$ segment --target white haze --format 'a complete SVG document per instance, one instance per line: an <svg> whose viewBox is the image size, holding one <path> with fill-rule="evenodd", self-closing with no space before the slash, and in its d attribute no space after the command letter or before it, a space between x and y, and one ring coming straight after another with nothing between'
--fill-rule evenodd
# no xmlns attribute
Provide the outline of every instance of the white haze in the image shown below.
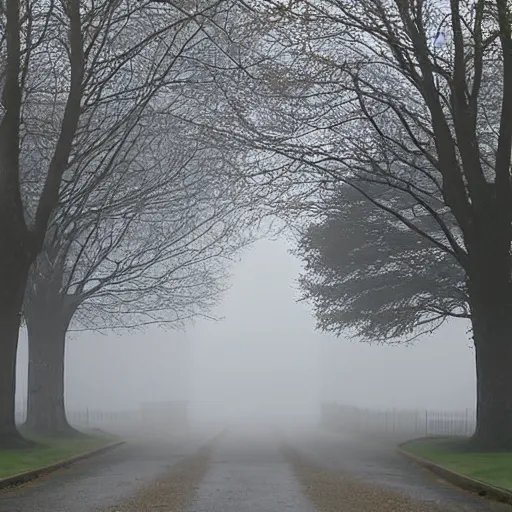
<svg viewBox="0 0 512 512"><path fill-rule="evenodd" d="M451 323L433 335L419 340L411 347L371 346L328 336L314 330L314 321L306 304L297 302L297 280L301 263L291 256L284 241L262 240L248 249L233 269L232 286L217 313L225 318L218 322L200 320L185 333L154 328L122 336L81 333L69 338L66 359L67 408L77 410L92 409L108 411L135 410L141 401L185 399L189 401L192 419L225 423L257 421L311 423L317 420L319 403L323 400L362 406L409 408L460 409L475 407L474 356L463 321ZM22 334L18 368L18 401L22 401L26 389L27 339Z"/></svg>

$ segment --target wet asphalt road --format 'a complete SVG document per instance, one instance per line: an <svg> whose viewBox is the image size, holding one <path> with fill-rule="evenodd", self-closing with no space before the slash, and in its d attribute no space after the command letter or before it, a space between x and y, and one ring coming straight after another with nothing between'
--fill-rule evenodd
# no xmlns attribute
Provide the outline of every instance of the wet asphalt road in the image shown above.
<svg viewBox="0 0 512 512"><path fill-rule="evenodd" d="M216 446L212 457L210 469L197 491L196 496L188 512L284 512L288 511L299 512L314 512L313 508L303 495L300 486L280 451L279 443L275 434L271 432L253 432L249 434L231 433Z"/></svg>
<svg viewBox="0 0 512 512"><path fill-rule="evenodd" d="M137 492L143 486L159 476L180 461L194 454L207 438L201 435L189 436L175 436L164 439L161 435L151 439L141 438L131 439L127 445L102 455L74 464L70 468L61 470L33 482L12 490L0 491L0 512L94 512L99 509L113 506Z"/></svg>
<svg viewBox="0 0 512 512"><path fill-rule="evenodd" d="M479 512L512 512L512 507L488 501L475 495L460 490L443 481L428 471L423 469L395 452L393 442L369 437L357 437L341 433L311 431L287 435L289 442L314 464L325 469L347 474L361 480L405 495L415 501L434 505L444 511Z"/></svg>
<svg viewBox="0 0 512 512"><path fill-rule="evenodd" d="M287 456L276 432L261 430L242 434L232 431L216 443L201 482L190 483L192 498L188 507L163 509L153 504L150 494L142 512L176 512L366 512L375 510L375 500L386 500L386 493L407 497L407 512L418 512L430 509L443 512L512 512L512 507L493 503L453 488L395 453L391 444L366 438L320 432L285 433L286 442L309 461L298 473L293 461ZM182 461L189 458L216 433L211 434L147 440L135 439L125 447L81 463L14 490L0 493L0 512L95 512L119 505ZM331 475L348 475L364 485L355 487L361 495L351 506L342 501L338 481ZM367 499L365 489L367 484L372 486L372 506ZM318 499L313 499L312 489L323 495ZM322 473L330 483L318 481Z"/></svg>

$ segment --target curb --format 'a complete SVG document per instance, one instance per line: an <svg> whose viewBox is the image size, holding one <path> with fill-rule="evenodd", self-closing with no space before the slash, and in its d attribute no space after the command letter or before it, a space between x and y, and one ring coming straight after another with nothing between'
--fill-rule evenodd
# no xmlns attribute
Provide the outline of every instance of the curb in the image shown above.
<svg viewBox="0 0 512 512"><path fill-rule="evenodd" d="M399 444L395 449L397 453L425 468L455 486L463 490L478 494L479 496L506 504L512 505L512 492L482 482L461 474L428 460L413 454L404 449L403 446L411 441Z"/></svg>
<svg viewBox="0 0 512 512"><path fill-rule="evenodd" d="M0 489L4 489L23 484L36 479L43 475L48 474L77 462L99 455L125 444L125 441L117 441L91 451L68 458L52 464L0 479Z"/></svg>

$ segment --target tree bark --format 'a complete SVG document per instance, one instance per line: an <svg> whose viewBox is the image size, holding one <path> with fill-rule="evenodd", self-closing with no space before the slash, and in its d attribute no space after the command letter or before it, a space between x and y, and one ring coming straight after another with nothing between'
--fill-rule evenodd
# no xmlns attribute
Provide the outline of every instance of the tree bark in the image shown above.
<svg viewBox="0 0 512 512"><path fill-rule="evenodd" d="M26 426L29 431L45 436L61 436L75 435L79 434L68 422L65 410L64 392L65 388L64 378L66 334L72 315L66 312L60 311L57 305L54 311L43 314L39 312L26 317L29 345L28 392L28 405Z"/></svg>
<svg viewBox="0 0 512 512"><path fill-rule="evenodd" d="M0 448L9 448L24 447L31 443L22 438L16 429L15 418L16 364L18 341L24 292L28 275L29 262L23 250L18 251L8 243L4 246L2 242L0 249Z"/></svg>
<svg viewBox="0 0 512 512"><path fill-rule="evenodd" d="M474 333L476 370L477 378L477 423L473 441L476 448L488 450L512 450L512 315L508 306L499 311L490 311L488 307L485 312L475 311L472 322Z"/></svg>
<svg viewBox="0 0 512 512"><path fill-rule="evenodd" d="M43 188L37 205L33 228L29 230L26 224L24 206L20 189L20 135L22 92L20 78L23 74L21 67L24 57L21 51L21 22L19 0L7 0L4 6L6 22L5 26L6 56L3 85L0 91L3 113L0 123L0 447L26 446L27 442L17 433L15 422L16 356L23 298L28 276L29 268L42 246L50 217L57 204L62 175L67 165L81 111L82 85L84 70L83 40L81 32L80 1L76 0L70 1L68 12L70 23L70 59L71 67L70 88L58 141L47 172L43 180Z"/></svg>
<svg viewBox="0 0 512 512"><path fill-rule="evenodd" d="M509 244L505 236L501 242L492 226L485 231L480 232L480 244L473 244L473 250L469 253L472 259L468 274L468 284L475 351L475 356L477 383L477 419L476 430L472 440L475 448L487 450L512 450L512 290L510 280L510 263Z"/></svg>

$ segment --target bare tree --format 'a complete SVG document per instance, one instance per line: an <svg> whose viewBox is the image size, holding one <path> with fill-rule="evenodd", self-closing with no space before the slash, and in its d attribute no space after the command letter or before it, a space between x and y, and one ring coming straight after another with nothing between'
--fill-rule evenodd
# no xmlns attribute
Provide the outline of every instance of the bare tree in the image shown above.
<svg viewBox="0 0 512 512"><path fill-rule="evenodd" d="M307 0L284 5L280 2L248 3L248 9L266 28L258 32L259 44L249 49L245 88L224 86L229 112L219 132L227 133L230 119L237 119L239 129L235 140L254 149L251 181L272 191L282 186L291 196L332 179L356 189L362 197L429 242L434 251L442 250L458 263L465 275L476 356L477 388L477 428L473 441L481 447L512 447L512 386L510 338L511 334L511 196L510 167L512 136L512 49L510 5L504 0L465 2L460 1L400 0ZM383 185L409 201L386 202L365 192L367 184ZM436 232L425 231L414 212L430 216L437 227ZM252 91L251 100L242 99L243 91Z"/></svg>
<svg viewBox="0 0 512 512"><path fill-rule="evenodd" d="M183 125L173 129L160 123L161 136L147 138L145 145L139 137L126 141L124 158L108 164L116 167L110 174L110 185L116 175L116 187L97 187L80 209L75 207L76 200L66 201L51 224L43 250L33 266L25 301L25 319L29 337L28 428L41 434L63 435L75 433L66 420L64 404L64 352L67 330L95 330L136 328L151 324L179 327L198 315L207 314L224 289L227 266L231 256L244 242L241 211L233 197L231 183L218 180L220 163L210 151L204 151L183 139Z"/></svg>
<svg viewBox="0 0 512 512"><path fill-rule="evenodd" d="M3 24L5 28L5 49L2 53L6 60L3 80L2 97L3 114L0 123L0 235L3 241L0 250L0 442L1 446L15 446L21 441L15 429L14 415L15 371L20 314L24 290L30 265L41 247L49 218L57 201L61 177L66 165L80 114L81 90L84 73L84 53L81 26L80 3L76 0L72 0L65 5L55 6L55 13L49 12L39 24L41 34L34 34L31 28L35 13L31 6L22 14L19 0L7 0L2 5ZM32 226L28 225L20 185L22 172L20 168L20 145L22 121L21 117L24 83L27 79L30 65L30 55L42 44L37 39L45 36L51 26L68 35L68 40L60 42L61 51L67 51L69 59L69 79L64 111L61 121L61 130L49 164L46 168ZM29 32L26 38L21 35L25 29Z"/></svg>
<svg viewBox="0 0 512 512"><path fill-rule="evenodd" d="M129 121L135 119L144 106L155 100L155 93L182 78L170 72L191 44L197 44L196 34L203 34L202 26L220 2L205 2L198 11L188 12L183 6L132 0L93 2L54 0L42 3L6 0L0 4L0 22L4 28L0 51L5 65L2 70L2 115L0 121L0 235L3 240L0 251L0 445L5 446L25 445L14 427L15 362L22 302L29 269L43 245L48 224L58 202L62 187L73 187L73 173L77 163L95 153L100 142L125 128ZM114 104L118 106L114 115L110 115ZM97 129L100 123L103 130L100 136Z"/></svg>

